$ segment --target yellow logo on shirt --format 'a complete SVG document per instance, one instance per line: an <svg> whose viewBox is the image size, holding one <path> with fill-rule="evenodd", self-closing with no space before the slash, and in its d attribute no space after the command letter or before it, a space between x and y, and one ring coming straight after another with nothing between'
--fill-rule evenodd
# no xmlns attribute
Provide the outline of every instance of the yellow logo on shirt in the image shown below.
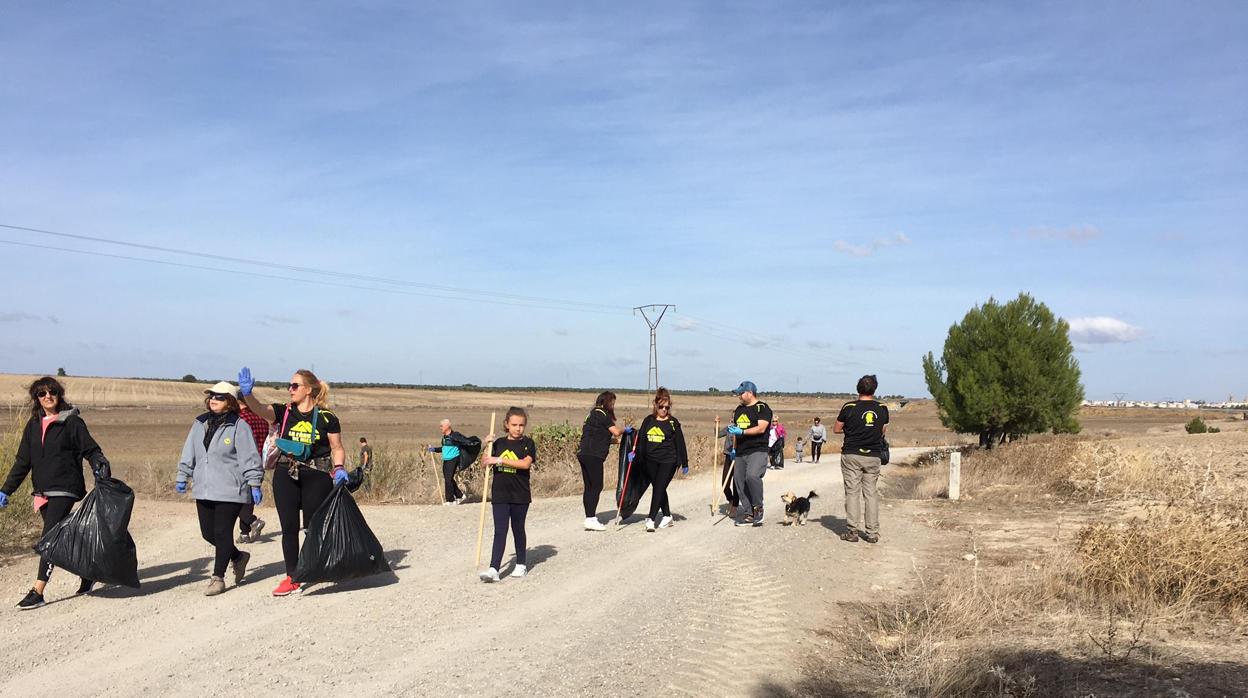
<svg viewBox="0 0 1248 698"><path fill-rule="evenodd" d="M871 411L866 411L863 416L865 423L869 426L873 426L877 418L875 412Z"/></svg>
<svg viewBox="0 0 1248 698"><path fill-rule="evenodd" d="M741 414L736 420L736 425L740 428L745 429L750 428L751 422L747 415Z"/></svg>
<svg viewBox="0 0 1248 698"><path fill-rule="evenodd" d="M503 459L516 460L521 460L512 450L508 449L500 454L499 458Z"/></svg>
<svg viewBox="0 0 1248 698"><path fill-rule="evenodd" d="M294 441L305 444L313 444L315 440L315 435L311 423L305 420L297 423L290 427L288 438Z"/></svg>
<svg viewBox="0 0 1248 698"><path fill-rule="evenodd" d="M228 437L224 439L223 442L226 445L230 445L231 443L231 439L229 439Z"/></svg>
<svg viewBox="0 0 1248 698"><path fill-rule="evenodd" d="M665 435L662 429L656 425L651 428L647 433L647 438L650 443L663 443L665 440Z"/></svg>

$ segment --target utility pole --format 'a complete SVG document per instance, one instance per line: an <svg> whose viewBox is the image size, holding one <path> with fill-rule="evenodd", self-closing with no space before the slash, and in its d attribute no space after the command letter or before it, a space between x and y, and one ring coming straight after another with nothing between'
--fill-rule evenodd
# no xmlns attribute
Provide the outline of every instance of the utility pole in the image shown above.
<svg viewBox="0 0 1248 698"><path fill-rule="evenodd" d="M635 316L639 312L649 327L650 333L650 346L647 385L648 390L657 388L660 384L658 375L656 338L658 325L667 311L676 307L671 304L653 304L633 308ZM652 320L651 315L656 315Z"/></svg>
<svg viewBox="0 0 1248 698"><path fill-rule="evenodd" d="M1122 392L1115 392L1113 394L1115 398L1115 406L1124 406L1125 401L1126 393Z"/></svg>

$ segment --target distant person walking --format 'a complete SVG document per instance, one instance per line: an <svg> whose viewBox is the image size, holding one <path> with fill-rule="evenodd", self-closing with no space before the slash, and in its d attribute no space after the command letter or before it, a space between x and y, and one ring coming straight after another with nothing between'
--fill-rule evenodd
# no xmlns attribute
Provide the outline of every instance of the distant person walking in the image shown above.
<svg viewBox="0 0 1248 698"><path fill-rule="evenodd" d="M242 584L251 555L235 548L232 533L244 504L258 505L262 500L263 469L250 425L241 419L236 387L226 382L219 382L205 392L204 404L208 411L196 418L186 439L178 465L175 488L178 493L186 493L190 480L198 514L201 536L216 549L212 575L204 592L207 597L225 592L224 578L227 566L233 567L235 585Z"/></svg>
<svg viewBox="0 0 1248 698"><path fill-rule="evenodd" d="M768 466L769 451L768 447L769 429L773 416L771 408L757 398L757 387L752 381L743 381L733 392L741 402L734 412L733 423L727 431L736 437L736 456L734 472L734 481L740 502L745 513L734 523L738 526L762 526L764 516L763 479Z"/></svg>
<svg viewBox="0 0 1248 698"><path fill-rule="evenodd" d="M841 467L844 484L847 528L840 536L844 541L857 542L859 538L873 544L879 541L879 511L878 482L881 466L881 455L889 416L887 407L876 401L874 395L878 387L876 375L865 375L857 383L858 400L843 404L834 427L834 433L844 433L844 440L841 455ZM865 504L865 526L863 521Z"/></svg>
<svg viewBox="0 0 1248 698"><path fill-rule="evenodd" d="M442 419L439 426L442 437L441 445L428 447L430 452L440 453L441 459L444 484L444 505L459 505L466 499L466 495L459 487L455 479L455 475L460 469L461 459L465 457L464 449L468 448L470 444L468 437L454 430L449 419Z"/></svg>
<svg viewBox="0 0 1248 698"><path fill-rule="evenodd" d="M602 531L606 528L597 517L596 510L603 487L605 462L613 439L617 438L633 428L621 428L615 425L616 419L614 409L617 397L612 391L604 391L597 396L595 403L584 421L581 438L577 453L584 485L583 495L584 529L590 531Z"/></svg>
<svg viewBox="0 0 1248 698"><path fill-rule="evenodd" d="M259 542L262 531L266 524L254 514L255 504L249 500L243 506L239 516L239 528L240 534L237 543L252 543ZM245 402L235 401L239 409L238 414L240 418L246 422L251 429L254 442L258 449L262 449L270 430L269 423L262 417L249 409Z"/></svg>
<svg viewBox="0 0 1248 698"><path fill-rule="evenodd" d="M254 380L249 369L245 366L239 373L239 389L250 409L278 426L278 437L286 442L275 469L272 488L282 533L282 549L287 575L273 592L273 596L284 596L302 591L302 587L291 579L298 565L300 520L305 525L338 483L345 483L349 477L345 467L346 455L341 438L341 427L338 417L328 409L329 385L319 380L311 371L304 369L296 371L287 387L290 399L288 404L262 404L253 395Z"/></svg>
<svg viewBox="0 0 1248 698"><path fill-rule="evenodd" d="M86 496L86 488L82 470L82 461L87 460L96 479L111 478L111 469L101 449L91 436L77 409L66 400L64 387L54 378L45 376L29 384L30 416L22 433L15 460L0 491L0 508L7 506L11 495L20 487L29 473L32 480L32 504L42 517L44 534L70 515L73 504ZM17 605L20 610L31 610L46 605L43 594L53 568L48 560L41 558L33 587ZM76 594L90 593L94 581L83 578Z"/></svg>
<svg viewBox="0 0 1248 698"><path fill-rule="evenodd" d="M365 437L361 436L359 440L359 457L358 459L359 467L366 471L370 470L373 464L373 449Z"/></svg>
<svg viewBox="0 0 1248 698"><path fill-rule="evenodd" d="M809 431L808 440L811 447L811 461L818 464L820 458L822 446L827 440L826 426L822 425L819 417L815 417Z"/></svg>
<svg viewBox="0 0 1248 698"><path fill-rule="evenodd" d="M664 387L659 387L655 394L653 412L644 419L638 429L638 445L636 458L641 461L652 483L652 491L649 514L645 522L647 532L671 527L673 519L667 489L678 468L688 474L688 457L685 439L680 423L671 413L672 403L670 392Z"/></svg>

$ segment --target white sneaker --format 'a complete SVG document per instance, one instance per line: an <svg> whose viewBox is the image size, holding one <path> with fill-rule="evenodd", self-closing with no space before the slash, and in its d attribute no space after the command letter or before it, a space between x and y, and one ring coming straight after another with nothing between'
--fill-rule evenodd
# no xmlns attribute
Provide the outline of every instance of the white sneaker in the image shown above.
<svg viewBox="0 0 1248 698"><path fill-rule="evenodd" d="M441 504L444 506L450 506L454 503L450 501L445 501Z"/></svg>
<svg viewBox="0 0 1248 698"><path fill-rule="evenodd" d="M647 518L645 521L645 527L647 532L655 532L656 528L655 522L651 519Z"/></svg>
<svg viewBox="0 0 1248 698"><path fill-rule="evenodd" d="M664 516L657 525L661 529L671 527L673 520L671 516Z"/></svg>
<svg viewBox="0 0 1248 698"><path fill-rule="evenodd" d="M482 581L486 583L491 583L500 581L500 578L497 569L492 567L487 570L480 572L479 576Z"/></svg>
<svg viewBox="0 0 1248 698"><path fill-rule="evenodd" d="M584 529L588 531L605 531L605 526L595 517L585 518Z"/></svg>
<svg viewBox="0 0 1248 698"><path fill-rule="evenodd" d="M462 495L456 500L455 501L456 504L463 504L466 500L468 495L464 494L460 494Z"/></svg>
<svg viewBox="0 0 1248 698"><path fill-rule="evenodd" d="M524 577L527 572L527 566L522 564L516 564L513 570L509 576L512 577Z"/></svg>

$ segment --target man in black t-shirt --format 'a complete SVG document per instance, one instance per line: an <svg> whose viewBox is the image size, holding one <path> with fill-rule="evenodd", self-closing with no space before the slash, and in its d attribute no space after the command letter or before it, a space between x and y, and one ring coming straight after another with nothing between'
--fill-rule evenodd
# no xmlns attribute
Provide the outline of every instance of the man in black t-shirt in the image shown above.
<svg viewBox="0 0 1248 698"><path fill-rule="evenodd" d="M839 536L849 542L857 542L860 538L870 543L877 543L879 539L879 502L877 485L881 466L881 457L889 416L887 407L876 401L874 395L879 385L875 375L862 376L857 385L858 400L843 404L834 427L834 433L844 434L841 461L841 467L845 490L845 501L848 529ZM865 528L863 522L865 502Z"/></svg>
<svg viewBox="0 0 1248 698"><path fill-rule="evenodd" d="M763 522L763 480L768 464L768 433L773 416L771 408L757 398L757 388L752 381L744 381L732 392L739 397L740 404L734 412L732 424L727 427L726 432L736 437L736 464L733 477L741 505L737 510L745 514L735 522L739 526L761 526Z"/></svg>

